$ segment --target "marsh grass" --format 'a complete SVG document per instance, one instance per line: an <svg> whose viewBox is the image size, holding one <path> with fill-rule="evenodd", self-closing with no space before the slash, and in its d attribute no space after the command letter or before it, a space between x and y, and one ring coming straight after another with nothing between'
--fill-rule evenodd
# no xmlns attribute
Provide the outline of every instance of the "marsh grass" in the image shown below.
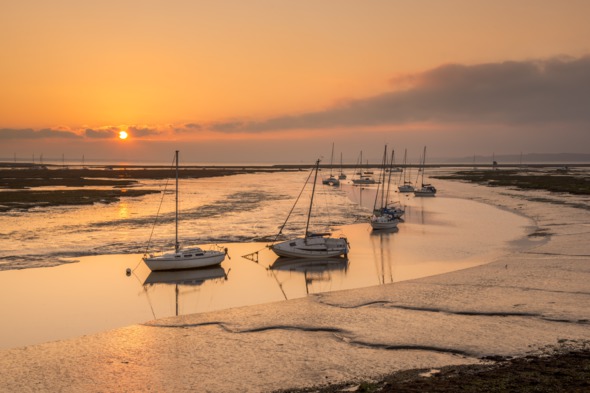
<svg viewBox="0 0 590 393"><path fill-rule="evenodd" d="M590 178L586 176L582 175L558 173L532 173L528 171L518 170L475 170L473 171L461 171L448 175L442 175L432 176L433 178L451 180L461 180L491 186L515 187L521 189L544 190L552 192L563 192L578 195L590 195Z"/></svg>

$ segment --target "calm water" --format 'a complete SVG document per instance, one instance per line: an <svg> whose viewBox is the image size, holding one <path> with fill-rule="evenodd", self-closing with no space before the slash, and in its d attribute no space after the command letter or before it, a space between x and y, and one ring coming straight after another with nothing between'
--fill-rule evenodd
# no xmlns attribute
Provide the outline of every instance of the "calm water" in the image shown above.
<svg viewBox="0 0 590 393"><path fill-rule="evenodd" d="M444 197L445 182L437 181L441 194L435 198L418 198L395 194L394 198L406 208L405 222L393 233L373 233L366 221L374 200L374 187L357 188L346 184L339 188L320 186L316 194L317 211L313 212L317 230L325 229L324 222L349 238L351 251L347 260L306 262L278 260L266 247L278 231L307 177L307 172L252 174L220 178L181 181L181 212L180 237L186 245L216 242L229 248L229 256L220 267L189 272L151 274L141 260L161 198L160 194L124 200L115 204L84 207L54 208L4 214L0 231L0 308L4 320L0 327L0 347L14 347L77 336L158 318L290 299L321 292L377 285L431 275L481 264L508 250L512 241L522 238L531 221L482 203ZM153 246L166 248L174 244L174 197L166 195L153 237ZM300 235L304 229L308 195L304 194L284 234ZM149 181L141 187L164 189L165 181ZM241 257L257 251L257 261ZM126 277L125 268L134 269L133 274Z"/></svg>

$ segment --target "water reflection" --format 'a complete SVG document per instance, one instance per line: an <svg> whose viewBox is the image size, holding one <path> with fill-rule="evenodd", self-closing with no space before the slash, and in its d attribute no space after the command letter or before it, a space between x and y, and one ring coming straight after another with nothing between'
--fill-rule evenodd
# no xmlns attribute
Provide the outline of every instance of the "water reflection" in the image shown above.
<svg viewBox="0 0 590 393"><path fill-rule="evenodd" d="M177 271L159 271L151 272L145 279L141 285L148 286L157 284L180 285L178 284L187 285L200 285L207 280L220 279L222 278L226 280L229 279L225 271L221 266L216 267L197 269L189 269Z"/></svg>
<svg viewBox="0 0 590 393"><path fill-rule="evenodd" d="M371 231L370 236L370 241L372 245L373 255L373 259L379 284L393 283L394 281L392 266L394 260L393 249L393 236L399 231L399 227L377 231Z"/></svg>
<svg viewBox="0 0 590 393"><path fill-rule="evenodd" d="M158 290L157 287L168 292L172 289L174 289L175 310L174 315L178 316L180 303L181 299L188 302L187 307L193 312L196 310L191 307L197 302L190 298L201 290L201 286L207 282L212 285L217 285L222 284L228 280L228 274L221 266L207 268L191 269L172 271L162 271L150 272L143 281L142 284L154 318L161 317L156 311L150 297L150 293L154 292L154 296ZM162 298L161 293L158 297Z"/></svg>
<svg viewBox="0 0 590 393"><path fill-rule="evenodd" d="M129 218L129 209L128 202L126 201L120 201L118 204L118 213L119 219L125 219Z"/></svg>
<svg viewBox="0 0 590 393"><path fill-rule="evenodd" d="M349 262L348 258L330 258L322 259L284 258L279 257L269 266L269 270L279 286L285 299L290 298L285 290L287 282L293 285L298 292L290 295L292 298L296 296L301 296L301 289L305 288L305 295L322 292L329 290L334 279L343 279L346 275L348 271Z"/></svg>

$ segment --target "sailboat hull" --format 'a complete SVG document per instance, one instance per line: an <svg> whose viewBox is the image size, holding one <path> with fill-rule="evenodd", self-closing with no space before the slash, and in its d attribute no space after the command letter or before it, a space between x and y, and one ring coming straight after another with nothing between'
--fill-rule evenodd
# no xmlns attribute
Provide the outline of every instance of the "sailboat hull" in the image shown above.
<svg viewBox="0 0 590 393"><path fill-rule="evenodd" d="M151 271L163 271L172 270L191 269L219 265L225 258L225 253L219 251L211 250L204 251L199 248L194 248L190 249L184 249L177 252L172 252L159 255L152 255L143 258L144 261Z"/></svg>
<svg viewBox="0 0 590 393"><path fill-rule="evenodd" d="M414 191L414 196L419 197L435 197L435 193L434 193L430 191L422 191L418 190L420 191Z"/></svg>
<svg viewBox="0 0 590 393"><path fill-rule="evenodd" d="M434 197L436 194L437 189L433 186L428 184L427 185L423 185L423 187L418 190L414 190L414 195L417 197Z"/></svg>
<svg viewBox="0 0 590 393"><path fill-rule="evenodd" d="M370 223L373 230L378 230L391 229L396 228L399 222L399 220L395 219L384 219L381 217L376 218L378 219L372 219Z"/></svg>
<svg viewBox="0 0 590 393"><path fill-rule="evenodd" d="M411 193L415 191L413 186L408 184L406 184L398 186L398 189L400 193Z"/></svg>
<svg viewBox="0 0 590 393"><path fill-rule="evenodd" d="M378 182L371 178L362 178L360 179L354 179L352 180L353 184L378 184Z"/></svg>
<svg viewBox="0 0 590 393"><path fill-rule="evenodd" d="M343 238L308 237L306 238L298 238L274 244L270 247L278 256L285 257L296 258L319 259L337 257L348 254L348 246L347 239Z"/></svg>
<svg viewBox="0 0 590 393"><path fill-rule="evenodd" d="M336 178L333 176L329 176L331 177L322 180L322 184L327 185L335 186L339 186L340 185L340 181Z"/></svg>

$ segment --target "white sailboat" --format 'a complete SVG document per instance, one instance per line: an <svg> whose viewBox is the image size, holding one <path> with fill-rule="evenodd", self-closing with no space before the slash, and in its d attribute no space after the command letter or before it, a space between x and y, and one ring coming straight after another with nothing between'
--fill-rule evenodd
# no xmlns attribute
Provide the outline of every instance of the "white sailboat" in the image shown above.
<svg viewBox="0 0 590 393"><path fill-rule="evenodd" d="M329 177L322 180L322 183L325 185L339 186L341 184L340 183L339 179L335 177L332 173L333 163L334 143L332 145L332 149L330 165L330 173Z"/></svg>
<svg viewBox="0 0 590 393"><path fill-rule="evenodd" d="M270 246L271 250L281 257L317 259L345 256L348 254L348 242L345 237L335 238L330 237L330 233L313 233L309 231L309 227L318 173L320 160L318 159L316 163L310 204L308 212L305 233L304 237L284 241ZM286 220L279 232L279 236L287 222Z"/></svg>
<svg viewBox="0 0 590 393"><path fill-rule="evenodd" d="M362 171L362 150L360 153L360 157L357 174L359 177L352 180L354 185L376 184L375 180L372 176L372 172L368 171Z"/></svg>
<svg viewBox="0 0 590 393"><path fill-rule="evenodd" d="M406 172L408 172L407 161L407 149L405 149L404 154L403 176L403 184L398 185L398 189L400 193L410 193L414 192L414 188L410 181L406 179ZM401 175L400 177L400 182L401 184ZM409 175L408 178L409 180Z"/></svg>
<svg viewBox="0 0 590 393"><path fill-rule="evenodd" d="M370 223L373 230L392 229L397 227L399 220L394 210L388 208L388 200L391 181L391 171L388 172L387 187L387 191L385 188L385 181L387 161L387 144L384 151L383 164L380 179L380 183L377 190L372 217L370 219ZM393 164L394 155L393 151L391 161ZM379 199L381 204L377 207Z"/></svg>
<svg viewBox="0 0 590 393"><path fill-rule="evenodd" d="M421 172L422 170L421 179L421 188L414 190L414 195L418 197L434 197L437 191L435 187L431 184L424 183L425 162L426 152L426 145L424 149L422 161L422 165Z"/></svg>
<svg viewBox="0 0 590 393"><path fill-rule="evenodd" d="M178 238L178 219L179 215L178 204L178 169L179 171L178 151L175 152L176 172L176 186L175 201L176 205L175 209L176 213L175 218L175 250L160 254L152 253L144 255L143 260L151 271L190 269L219 265L224 260L227 253L227 248L223 251L219 250L204 250L199 247L194 246L186 248L181 248Z"/></svg>

